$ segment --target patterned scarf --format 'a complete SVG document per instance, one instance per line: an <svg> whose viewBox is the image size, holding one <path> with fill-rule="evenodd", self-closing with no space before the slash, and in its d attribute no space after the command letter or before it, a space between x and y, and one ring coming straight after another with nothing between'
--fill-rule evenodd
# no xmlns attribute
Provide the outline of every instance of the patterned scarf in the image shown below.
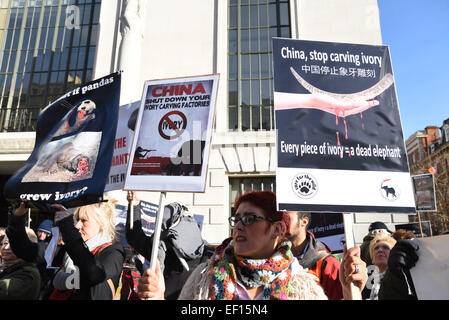
<svg viewBox="0 0 449 320"><path fill-rule="evenodd" d="M284 241L276 252L269 259L248 259L234 255L232 243L232 238L228 238L219 246L215 250L211 263L212 263L211 273L212 279L211 284L212 300L232 300L237 291L236 286L237 277L247 287L251 288L263 286L263 299L280 300L287 300L290 289L291 273L293 257L291 251L291 241Z"/></svg>

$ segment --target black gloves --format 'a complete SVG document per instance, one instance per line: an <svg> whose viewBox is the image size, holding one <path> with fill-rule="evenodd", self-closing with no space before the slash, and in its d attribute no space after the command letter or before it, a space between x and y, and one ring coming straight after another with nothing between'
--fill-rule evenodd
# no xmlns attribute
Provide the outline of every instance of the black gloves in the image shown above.
<svg viewBox="0 0 449 320"><path fill-rule="evenodd" d="M418 241L413 239L408 239L404 240L399 240L391 250L388 261L388 267L391 272L397 276L402 277L402 270L408 270L415 266L419 258L417 252L419 248Z"/></svg>
<svg viewBox="0 0 449 320"><path fill-rule="evenodd" d="M74 241L78 241L82 238L80 232L75 228L74 217L73 219L73 214L66 216L60 220L56 223L56 226L58 226L62 235L62 239L66 244Z"/></svg>

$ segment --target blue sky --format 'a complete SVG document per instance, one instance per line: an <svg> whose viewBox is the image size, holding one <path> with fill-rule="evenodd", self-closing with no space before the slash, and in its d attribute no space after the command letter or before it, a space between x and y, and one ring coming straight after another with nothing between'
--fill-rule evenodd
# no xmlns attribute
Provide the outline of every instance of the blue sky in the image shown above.
<svg viewBox="0 0 449 320"><path fill-rule="evenodd" d="M422 130L427 126L432 125L440 127L445 119L449 118L449 101L448 97L449 87L449 0L378 0L383 45L389 45L390 50L403 129L405 139L418 130Z"/></svg>

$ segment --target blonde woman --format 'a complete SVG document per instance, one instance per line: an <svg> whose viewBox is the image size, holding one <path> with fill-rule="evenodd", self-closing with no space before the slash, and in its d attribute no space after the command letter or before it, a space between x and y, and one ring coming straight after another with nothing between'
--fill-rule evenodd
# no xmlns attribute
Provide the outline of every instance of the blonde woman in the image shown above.
<svg viewBox="0 0 449 320"><path fill-rule="evenodd" d="M381 285L382 280L388 267L388 260L391 250L396 243L395 239L389 235L379 235L374 237L371 241L369 245L369 251L370 255L373 265L368 267L368 274L370 274L367 283L367 288L371 290L369 300L378 300L378 295Z"/></svg>
<svg viewBox="0 0 449 320"><path fill-rule="evenodd" d="M114 222L114 201L109 201L84 206L76 209L73 215L61 205L52 205L59 210L55 215L56 225L59 226L67 255L64 260L64 266L55 277L53 283L55 290L49 299L55 300L59 299L82 300L110 300L115 298L125 257L125 251L117 240Z"/></svg>

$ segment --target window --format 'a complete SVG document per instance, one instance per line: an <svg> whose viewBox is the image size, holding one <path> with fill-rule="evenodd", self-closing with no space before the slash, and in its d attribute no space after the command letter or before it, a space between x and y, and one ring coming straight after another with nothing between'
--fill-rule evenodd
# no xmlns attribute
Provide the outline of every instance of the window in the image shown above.
<svg viewBox="0 0 449 320"><path fill-rule="evenodd" d="M431 144L430 147L430 153L433 154L434 153L436 148L435 144Z"/></svg>
<svg viewBox="0 0 449 320"><path fill-rule="evenodd" d="M247 191L252 190L258 191L267 190L275 192L275 176L269 177L265 177L243 178L230 178L229 183L230 181L230 206L231 210L230 214L234 216L233 207L236 199Z"/></svg>
<svg viewBox="0 0 449 320"><path fill-rule="evenodd" d="M0 7L0 80L0 120L0 131L34 131L39 112L50 103L80 84L91 80L95 54L99 19L100 0L28 0L13 0L8 5Z"/></svg>
<svg viewBox="0 0 449 320"><path fill-rule="evenodd" d="M228 19L228 129L232 131L241 131L274 130L273 84L273 75L271 59L272 51L272 37L290 37L290 23L289 0L228 0L229 8Z"/></svg>

